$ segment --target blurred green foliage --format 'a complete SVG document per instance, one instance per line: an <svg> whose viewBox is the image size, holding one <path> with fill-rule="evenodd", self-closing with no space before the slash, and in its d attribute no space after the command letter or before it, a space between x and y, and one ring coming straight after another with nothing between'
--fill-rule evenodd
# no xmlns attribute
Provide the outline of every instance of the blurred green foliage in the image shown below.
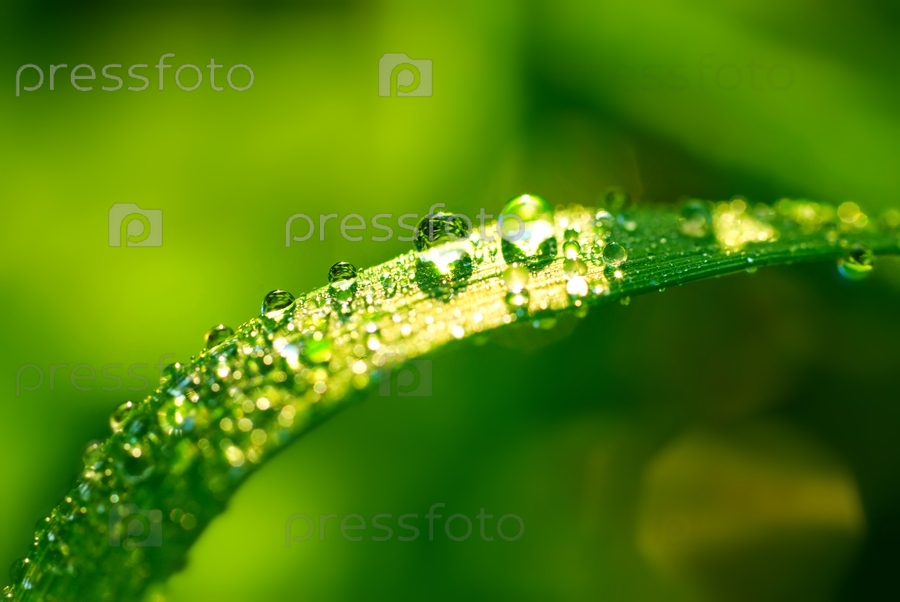
<svg viewBox="0 0 900 602"><path fill-rule="evenodd" d="M87 440L105 436L110 410L143 391L104 391L100 368L115 363L125 387L141 385L124 367L195 354L213 323L238 324L255 314L264 293L276 287L301 292L323 284L328 266L339 259L369 266L408 250L409 242L344 241L333 220L325 238L284 246L284 222L293 213L423 213L436 201L470 215L497 210L510 196L530 190L556 203L593 203L608 185L622 184L637 201L672 202L682 195L714 199L739 194L764 202L791 195L832 202L852 200L876 214L899 199L900 117L896 108L898 10L889 2L739 1L501 2L432 5L407 2L245 2L114 5L8 1L1 6L0 182L3 205L0 309L7 322L1 372L0 565L25 554L33 526L65 493ZM881 596L892 588L900 526L900 415L896 377L900 268L884 259L869 280L852 284L836 278L833 265L782 268L696 285L596 311L566 336L524 352L515 332L499 335L482 347L447 350L434 358L433 397L397 399L374 396L297 443L252 478L191 552L188 567L165 588L169 600L461 598L668 600L857 599ZM517 542L468 540L349 542L338 535L285 545L285 523L291 514L426 514L433 503L446 503L443 514L519 514L526 532ZM255 83L247 92L177 89L169 69L166 90L78 92L67 81L15 97L15 73L23 64L153 64L170 51L172 64L250 64ZM120 201L163 211L164 245L158 248L109 248L106 212ZM426 99L377 96L377 60L388 51L433 61L434 94ZM44 385L17 394L17 374L26 363L40 367ZM74 382L70 372L78 363L93 366L98 378ZM64 364L50 386L50 366ZM33 387L35 369L20 375ZM153 380L156 368L135 369Z"/></svg>

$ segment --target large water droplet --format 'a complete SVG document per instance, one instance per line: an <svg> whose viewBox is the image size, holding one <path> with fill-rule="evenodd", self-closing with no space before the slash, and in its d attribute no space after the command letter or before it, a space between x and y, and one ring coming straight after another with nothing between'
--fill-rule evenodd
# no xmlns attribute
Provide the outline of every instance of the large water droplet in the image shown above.
<svg viewBox="0 0 900 602"><path fill-rule="evenodd" d="M838 269L842 276L851 280L860 280L868 276L874 268L875 257L871 250L862 246L856 246L844 257L838 260Z"/></svg>
<svg viewBox="0 0 900 602"><path fill-rule="evenodd" d="M710 235L712 223L712 214L705 202L698 200L693 200L687 202L681 209L678 220L680 230L686 235L697 238L702 238Z"/></svg>
<svg viewBox="0 0 900 602"><path fill-rule="evenodd" d="M264 314L283 309L291 305L294 301L294 296L289 292L277 289L268 293L263 300L261 308L261 313Z"/></svg>
<svg viewBox="0 0 900 602"><path fill-rule="evenodd" d="M222 324L214 327L205 335L205 345L208 350L218 345L234 334L234 330L229 327Z"/></svg>
<svg viewBox="0 0 900 602"><path fill-rule="evenodd" d="M501 235L501 247L506 263L523 262L534 268L544 267L552 261L557 252L557 243L554 233L554 214L552 206L545 200L540 197L526 194L512 199L505 204L499 218L499 227Z"/></svg>
<svg viewBox="0 0 900 602"><path fill-rule="evenodd" d="M436 213L424 217L418 224L414 244L417 254L416 279L420 287L427 292L438 295L447 294L464 283L472 274L472 246L468 238L469 230L468 223L460 216L444 213Z"/></svg>
<svg viewBox="0 0 900 602"><path fill-rule="evenodd" d="M602 258L605 263L610 266L617 267L625 262L628 257L627 249L619 243L612 242L604 246L602 253Z"/></svg>

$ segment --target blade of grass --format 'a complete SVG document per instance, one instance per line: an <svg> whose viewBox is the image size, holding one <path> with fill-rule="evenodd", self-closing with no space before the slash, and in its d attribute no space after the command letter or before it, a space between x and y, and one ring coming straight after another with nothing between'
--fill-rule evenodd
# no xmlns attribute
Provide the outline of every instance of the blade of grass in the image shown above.
<svg viewBox="0 0 900 602"><path fill-rule="evenodd" d="M126 403L112 415L112 436L86 448L84 469L70 493L36 528L34 545L27 558L14 564L7 600L138 600L149 584L164 579L183 565L187 551L245 478L293 440L360 397L361 392L376 385L390 390L403 363L449 343L516 322L544 323L565 312L586 312L588 307L689 282L768 265L821 260L843 260L847 276L863 276L870 268L870 254L900 253L900 213L892 211L876 219L849 202L837 208L803 201L750 206L742 199L716 203L692 201L679 208L653 207L594 211L578 207L556 210L553 227L558 251L545 261L510 272L494 222L461 242L472 265L453 281L432 278L415 251L293 300L288 294L269 294L263 313L233 332L222 326L207 334L207 348L187 365L167 368L159 389L141 403ZM354 275L346 264L333 270L335 277Z"/></svg>

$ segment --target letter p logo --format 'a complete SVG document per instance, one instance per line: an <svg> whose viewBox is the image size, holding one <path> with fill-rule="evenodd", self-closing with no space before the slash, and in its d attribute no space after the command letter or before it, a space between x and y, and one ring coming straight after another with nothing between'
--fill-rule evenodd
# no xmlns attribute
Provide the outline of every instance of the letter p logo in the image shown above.
<svg viewBox="0 0 900 602"><path fill-rule="evenodd" d="M383 55L379 61L379 96L388 97L395 95L399 97L432 97L432 61L426 59L416 60L403 53L388 53Z"/></svg>
<svg viewBox="0 0 900 602"><path fill-rule="evenodd" d="M158 247L162 245L162 210L143 210L138 205L131 203L114 204L109 211L109 246L114 247L124 246Z"/></svg>

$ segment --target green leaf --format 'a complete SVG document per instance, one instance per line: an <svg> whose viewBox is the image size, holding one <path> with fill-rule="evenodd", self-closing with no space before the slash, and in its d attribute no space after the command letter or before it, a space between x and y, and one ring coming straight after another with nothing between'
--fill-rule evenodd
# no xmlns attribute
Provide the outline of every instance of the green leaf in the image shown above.
<svg viewBox="0 0 900 602"><path fill-rule="evenodd" d="M207 348L187 365L166 368L160 388L142 403L122 405L111 418L112 436L86 449L84 469L67 497L38 525L31 554L13 566L13 585L4 592L9 600L135 600L152 584L182 568L187 551L247 476L293 440L361 397L361 391L379 386L391 391L402 386L396 377L403 363L453 342L516 323L547 328L563 313L584 313L592 306L693 281L768 265L819 260L837 261L847 278L862 278L872 269L873 255L900 252L900 212L869 217L851 202L836 208L800 200L752 206L742 199L716 203L692 200L679 208L639 207L622 209L623 197L612 193L604 210L571 207L554 211L539 198L524 196L508 203L504 212L517 219L503 221L504 240L493 222L465 235L469 227L456 216L440 215L424 220L414 250L382 265L357 271L347 264L337 264L329 273L330 285L295 299L286 292L274 291L265 297L261 314L233 332L221 325L207 335Z"/></svg>

